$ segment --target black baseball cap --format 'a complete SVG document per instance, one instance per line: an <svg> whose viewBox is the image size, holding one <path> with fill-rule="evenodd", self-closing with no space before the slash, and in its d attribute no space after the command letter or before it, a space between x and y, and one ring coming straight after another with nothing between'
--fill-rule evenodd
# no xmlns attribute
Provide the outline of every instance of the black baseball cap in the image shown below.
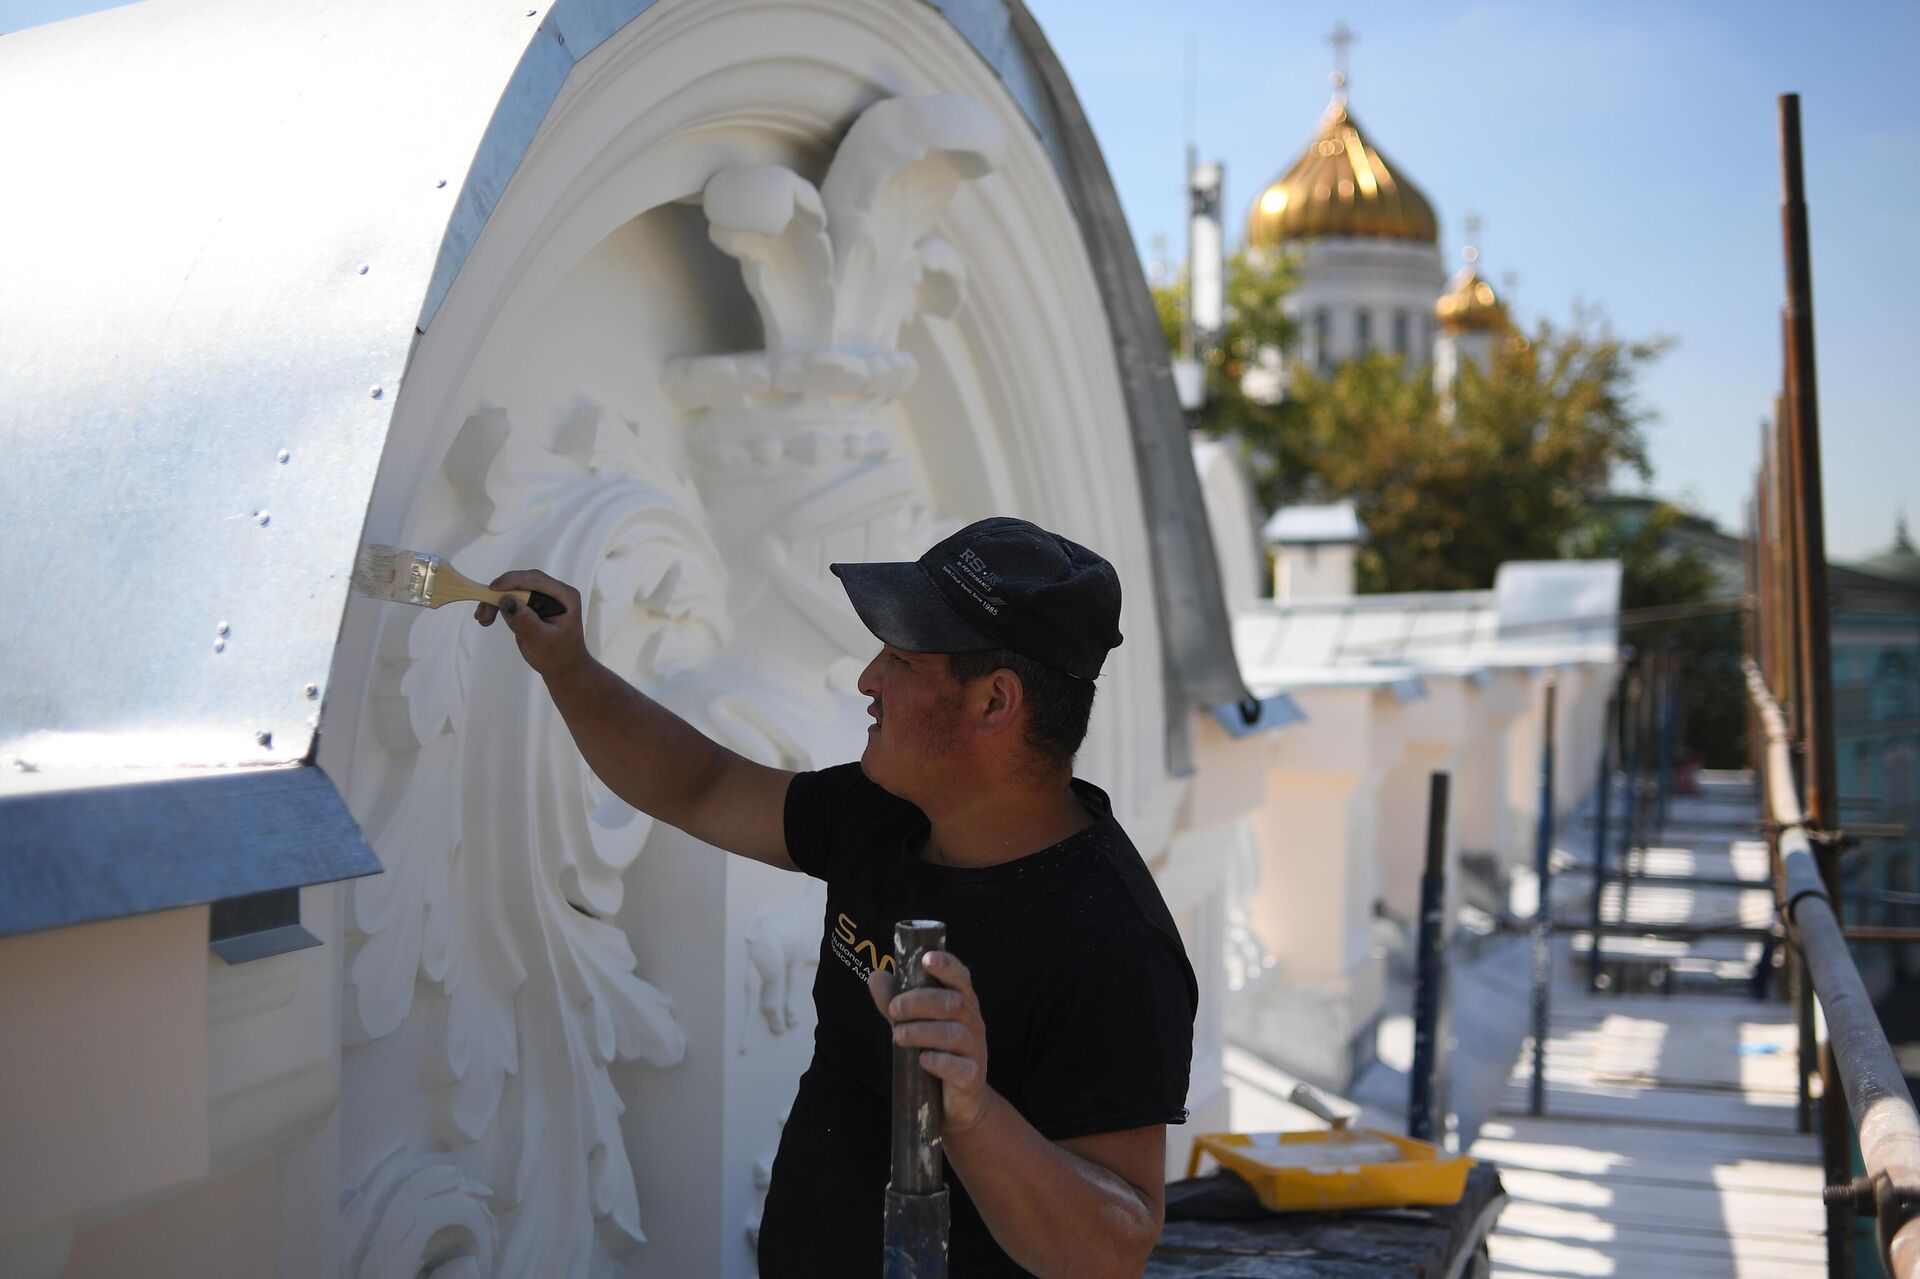
<svg viewBox="0 0 1920 1279"><path fill-rule="evenodd" d="M1068 539L1012 517L993 517L970 524L936 544L915 562L831 563L863 623L882 641L908 652L953 653L1006 648L1086 680L1097 676L1107 653L1123 641L1118 626L1121 592L1116 572L1106 558Z"/></svg>

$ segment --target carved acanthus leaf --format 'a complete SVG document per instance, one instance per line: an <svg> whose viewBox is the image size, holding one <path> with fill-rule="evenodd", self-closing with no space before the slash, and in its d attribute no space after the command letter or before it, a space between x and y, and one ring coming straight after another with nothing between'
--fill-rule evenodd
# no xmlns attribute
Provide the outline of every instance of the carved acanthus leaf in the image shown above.
<svg viewBox="0 0 1920 1279"><path fill-rule="evenodd" d="M639 855L653 824L594 780L543 688L530 679L508 635L479 637L466 609L392 611L374 701L380 739L394 757L390 784L362 820L387 872L356 884L352 921L359 938L349 969L358 1032L374 1039L395 1030L414 1008L421 975L440 988L426 997L427 1084L438 1093L433 1135L448 1147L471 1148L488 1170L503 1274L583 1273L601 1229L631 1244L643 1236L610 1067L621 1060L670 1065L685 1053L685 1038L668 997L639 976L628 936L610 920L623 904L623 872ZM725 648L731 633L721 555L706 532L698 493L616 416L582 405L542 439L529 439L503 410L483 409L464 422L441 469L476 526L476 537L449 557L480 581L514 565L539 564L583 592L590 651L644 688L698 669Z"/></svg>
<svg viewBox="0 0 1920 1279"><path fill-rule="evenodd" d="M448 1156L395 1146L378 1159L358 1185L348 1187L341 1202L343 1247L341 1273L354 1279L480 1279L493 1274L498 1227L487 1205L493 1192L464 1166Z"/></svg>
<svg viewBox="0 0 1920 1279"><path fill-rule="evenodd" d="M865 111L849 130L819 190L790 169L765 165L724 168L710 179L702 197L712 242L741 262L743 278L761 314L767 344L764 352L697 357L676 361L666 369L666 387L685 408L726 416L775 413L795 418L852 420L908 390L916 373L911 357L897 350L899 329L916 310L951 317L959 307L966 275L952 246L928 233L961 183L993 170L1004 150L1004 135L991 110L957 94L882 100ZM705 459L724 468L782 461L777 440L761 455L758 436L731 443L735 453Z"/></svg>
<svg viewBox="0 0 1920 1279"><path fill-rule="evenodd" d="M841 345L890 349L896 346L899 328L910 315L922 269L921 242L963 181L981 177L1001 164L1005 136L991 110L959 94L886 99L872 106L857 120L840 147L821 189L837 263L836 340Z"/></svg>
<svg viewBox="0 0 1920 1279"><path fill-rule="evenodd" d="M762 316L768 351L817 349L831 343L833 324L833 250L825 230L826 216L819 192L796 173L778 165L728 167L712 177L704 191L703 207L709 221L709 236L718 247L741 262L742 277Z"/></svg>

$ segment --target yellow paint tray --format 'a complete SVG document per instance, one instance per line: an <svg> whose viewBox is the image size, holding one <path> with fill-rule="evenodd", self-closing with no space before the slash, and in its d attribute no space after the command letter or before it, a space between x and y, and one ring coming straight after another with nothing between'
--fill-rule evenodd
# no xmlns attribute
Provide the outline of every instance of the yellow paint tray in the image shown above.
<svg viewBox="0 0 1920 1279"><path fill-rule="evenodd" d="M1195 1176L1204 1153L1248 1182L1266 1209L1278 1212L1453 1204L1463 1196L1467 1174L1476 1161L1470 1157L1446 1154L1431 1144L1379 1130L1348 1128L1346 1118L1336 1118L1307 1089L1297 1087L1292 1100L1333 1123L1332 1130L1273 1133L1214 1133L1195 1136L1186 1175Z"/></svg>

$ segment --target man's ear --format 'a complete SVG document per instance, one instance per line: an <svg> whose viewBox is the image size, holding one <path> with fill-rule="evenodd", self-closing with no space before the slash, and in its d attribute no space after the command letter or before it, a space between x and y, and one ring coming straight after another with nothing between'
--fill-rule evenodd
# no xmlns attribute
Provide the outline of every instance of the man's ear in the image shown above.
<svg viewBox="0 0 1920 1279"><path fill-rule="evenodd" d="M997 733L1012 728L1017 722L1024 703L1024 688L1017 674L1005 667L994 671L983 681L985 700L981 707L980 725L983 731Z"/></svg>

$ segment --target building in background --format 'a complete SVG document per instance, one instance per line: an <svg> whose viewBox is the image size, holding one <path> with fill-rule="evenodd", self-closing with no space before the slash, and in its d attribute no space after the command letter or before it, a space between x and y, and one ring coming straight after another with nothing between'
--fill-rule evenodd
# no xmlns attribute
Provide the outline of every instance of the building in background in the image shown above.
<svg viewBox="0 0 1920 1279"><path fill-rule="evenodd" d="M1389 162L1361 128L1349 107L1344 51L1352 36L1342 25L1330 38L1342 67L1333 74L1334 95L1309 144L1288 169L1256 195L1247 217L1245 245L1255 253L1288 254L1297 265L1298 283L1285 304L1300 333L1300 359L1320 373L1377 350L1401 356L1414 368L1432 363L1443 386L1450 383L1462 359L1483 360L1493 335L1507 325L1506 309L1479 271L1477 246L1467 245L1461 270L1449 281L1438 244L1440 224L1431 202L1410 177ZM1284 383L1277 352L1256 371L1249 389L1276 395ZM1469 238L1478 234L1477 219L1467 221Z"/></svg>
<svg viewBox="0 0 1920 1279"><path fill-rule="evenodd" d="M1920 741L1920 559L1902 517L1888 550L1854 563L1830 568L1835 760L1843 827L1850 822L1906 829L1903 837L1866 838L1846 859L1846 916L1849 922L1899 926L1920 924ZM1920 989L1920 943L1854 942L1855 959L1871 994L1883 1006L1897 997L1911 1008ZM1891 1033L1914 1035L1920 1026L1908 1013L1897 1030L1891 1008L1884 1012ZM1920 1075L1920 1067L1908 1067L1909 1076Z"/></svg>

